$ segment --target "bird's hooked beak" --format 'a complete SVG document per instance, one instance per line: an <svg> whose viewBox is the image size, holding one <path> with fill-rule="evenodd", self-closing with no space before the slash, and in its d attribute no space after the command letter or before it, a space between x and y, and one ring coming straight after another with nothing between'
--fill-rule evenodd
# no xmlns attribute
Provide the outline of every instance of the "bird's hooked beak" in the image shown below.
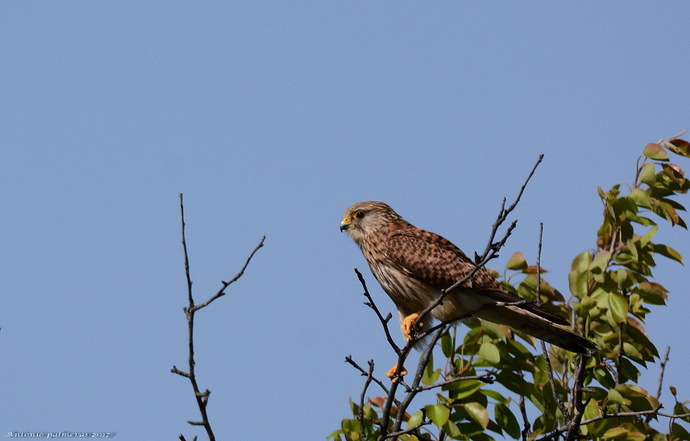
<svg viewBox="0 0 690 441"><path fill-rule="evenodd" d="M347 217L346 217L342 219L340 226L340 230L341 232L346 230L350 228L352 224L351 223L350 219Z"/></svg>

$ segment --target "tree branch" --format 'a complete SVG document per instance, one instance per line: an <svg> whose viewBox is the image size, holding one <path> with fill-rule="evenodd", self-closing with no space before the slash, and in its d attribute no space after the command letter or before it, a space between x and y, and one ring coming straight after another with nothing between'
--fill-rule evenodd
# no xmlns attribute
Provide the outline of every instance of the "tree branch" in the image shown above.
<svg viewBox="0 0 690 441"><path fill-rule="evenodd" d="M549 354L544 341L540 339L540 343L547 367L549 382L551 388L554 401L564 417L566 424L569 424L571 420L571 416L556 389L554 375ZM535 302L537 306L541 306L541 258L543 235L543 223L540 223L537 258L536 257L537 275L536 298Z"/></svg>
<svg viewBox="0 0 690 441"><path fill-rule="evenodd" d="M418 324L423 322L428 314L436 307L441 304L448 293L464 283L472 277L491 260L497 257L500 249L504 246L512 232L517 225L517 220L513 221L509 226L503 236L498 242L494 242L499 228L506 220L509 214L515 209L521 198L525 189L537 168L545 155L541 154L522 186L514 202L506 209L505 207L506 199L504 198L495 222L492 226L490 236L483 254L479 257L475 251L475 267L464 277L456 282L448 288L441 290L441 295L433 302L426 307L415 321L412 330L416 329Z"/></svg>
<svg viewBox="0 0 690 441"><path fill-rule="evenodd" d="M660 364L660 373L658 382L658 386L656 395L656 399L659 400L661 396L662 391L663 379L666 365L669 359L670 351L670 346L667 346L664 356Z"/></svg>
<svg viewBox="0 0 690 441"><path fill-rule="evenodd" d="M186 239L186 226L184 214L184 205L183 194L180 194L181 231L184 260L185 272L187 283L188 306L183 309L187 320L188 330L188 372L182 371L175 366L172 367L171 372L189 379L192 386L197 404L202 418L201 421L187 421L189 425L199 426L203 426L209 438L209 441L215 441L215 436L209 421L207 410L208 400L210 396L210 390L206 389L202 392L199 388L195 372L194 343L194 326L195 312L205 307L218 298L224 295L226 289L243 275L253 256L263 246L265 239L264 235L259 244L252 252L239 272L228 282L222 282L223 286L217 293L202 304L195 304L193 293L193 283L191 279L189 257ZM179 440L185 441L184 435L179 434ZM193 440L196 441L196 435Z"/></svg>
<svg viewBox="0 0 690 441"><path fill-rule="evenodd" d="M350 355L345 357L345 361L350 364L362 373L362 376L369 376L368 370L365 370L354 361ZM385 384L372 375L371 377L372 381L373 381L379 385L385 394L389 394L389 391ZM373 360L370 360L369 363L373 364ZM396 405L399 405L399 402L396 402Z"/></svg>
<svg viewBox="0 0 690 441"><path fill-rule="evenodd" d="M419 386L424 370L439 339L458 321L465 317L460 317L448 322L443 322L417 335L415 331L422 322L434 308L441 304L448 293L464 283L471 278L491 260L497 257L499 252L516 226L518 221L511 222L501 240L495 241L498 230L518 204L526 187L543 158L541 154L521 187L515 200L508 208L505 207L506 199L504 198L498 215L492 227L488 243L484 253L479 257L475 252L475 266L469 273L449 287L440 291L441 295L428 305L419 315L412 327L412 337L404 347L400 348L392 338L388 325L392 314L384 317L376 306L367 288L363 277L359 271L354 269L364 289L364 294L369 301L365 304L374 310L384 329L387 340L398 356L397 369L398 375L392 378L393 381L387 395L387 399L382 409L380 441L390 438L395 438L399 435L410 432L401 429L406 409L418 393L432 388ZM403 364L413 347L430 337L431 338L422 354L411 386L407 386L402 379ZM407 394L398 406L397 418L392 431L388 432L393 403L397 402L396 397L397 390L401 383L405 385ZM527 300L516 302L501 302L487 307L505 306L511 304L526 304ZM366 377L369 384L369 373L346 358L346 360L355 366ZM369 385L365 384L364 392Z"/></svg>
<svg viewBox="0 0 690 441"><path fill-rule="evenodd" d="M388 324L392 317L390 313L384 318L382 314L376 305L371 295L368 290L365 279L359 270L355 267L355 272L364 290L363 294L368 300L365 304L373 310L381 323L385 333L387 340L390 345L395 351L397 355L400 355L401 349L395 342L391 334L389 329Z"/></svg>

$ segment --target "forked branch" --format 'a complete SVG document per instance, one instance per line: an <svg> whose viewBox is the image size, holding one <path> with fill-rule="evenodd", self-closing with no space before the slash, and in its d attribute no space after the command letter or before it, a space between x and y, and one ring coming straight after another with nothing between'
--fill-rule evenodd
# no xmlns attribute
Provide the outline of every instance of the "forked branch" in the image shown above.
<svg viewBox="0 0 690 441"><path fill-rule="evenodd" d="M421 312L412 327L414 336L401 348L396 344L391 335L388 324L391 318L389 313L385 318L374 302L367 289L364 279L359 271L355 270L364 290L367 300L366 304L374 310L383 327L388 342L398 356L396 371L400 374L403 370L403 364L412 349L423 340L427 346L422 353L415 375L410 385L406 384L401 375L394 376L390 389L386 390L382 383L374 377L372 362L368 371L358 366L349 356L346 360L360 371L367 378L361 396L363 397L372 380L380 385L387 393L387 398L382 407L379 441L397 437L406 433L411 433L427 423L424 419L416 428L402 429L403 417L408 407L417 394L433 387L424 387L420 385L425 368L438 341L452 326L460 317L449 322L443 322L417 335L414 331L433 309L442 303L447 294L470 279L491 260L497 257L499 252L516 226L517 221L512 222L501 239L495 240L500 228L517 205L536 169L543 159L541 154L522 186L514 202L506 208L506 201L504 197L498 216L492 227L488 243L482 255L475 254L475 267L464 277L449 287L441 291L441 295ZM392 430L388 430L394 403L397 407L397 417ZM406 395L404 399L398 400L395 396L400 385L405 387ZM478 379L488 382L493 382L493 375L487 374ZM361 413L358 418L361 427L365 426ZM363 431L360 436L364 435Z"/></svg>
<svg viewBox="0 0 690 441"><path fill-rule="evenodd" d="M208 401L211 393L208 389L201 391L198 384L195 372L194 343L194 325L195 313L225 294L228 287L242 277L251 260L259 249L264 245L265 235L249 256L240 271L231 279L227 282L223 281L220 290L202 304L195 304L193 293L193 284L190 273L189 257L186 240L183 193L179 195L180 205L181 221L182 243L184 255L184 261L187 284L188 305L183 309L187 320L188 330L188 370L184 372L173 365L171 372L186 378L190 380L201 416L201 421L188 421L188 425L203 426L206 431L210 441L215 441L215 436L209 421L207 410ZM182 441L187 441L181 433L178 438ZM195 435L194 440L198 439Z"/></svg>

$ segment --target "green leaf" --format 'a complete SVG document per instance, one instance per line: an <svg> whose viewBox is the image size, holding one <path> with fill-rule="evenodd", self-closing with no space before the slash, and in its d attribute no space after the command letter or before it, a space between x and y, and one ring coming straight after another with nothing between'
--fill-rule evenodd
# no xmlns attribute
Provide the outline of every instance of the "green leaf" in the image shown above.
<svg viewBox="0 0 690 441"><path fill-rule="evenodd" d="M649 163L644 166L640 172L639 179L640 182L649 185L654 185L656 179L655 164L653 163ZM632 197L632 192L631 195Z"/></svg>
<svg viewBox="0 0 690 441"><path fill-rule="evenodd" d="M679 252L669 246L661 244L652 244L652 248L654 252L676 261L683 264L683 258Z"/></svg>
<svg viewBox="0 0 690 441"><path fill-rule="evenodd" d="M625 354L631 359L641 364L645 365L644 358L640 351L634 346L628 342L624 342L623 347Z"/></svg>
<svg viewBox="0 0 690 441"><path fill-rule="evenodd" d="M638 206L649 208L651 207L651 199L648 193L639 188L634 188L629 195L627 199L631 200ZM650 165L654 164L647 164Z"/></svg>
<svg viewBox="0 0 690 441"><path fill-rule="evenodd" d="M425 385L430 385L435 383L438 379L440 375L441 371L440 369L434 370L433 361L433 353L430 357L428 362L423 372L422 379L422 383Z"/></svg>
<svg viewBox="0 0 690 441"><path fill-rule="evenodd" d="M471 396L481 389L483 383L476 380L467 380L465 381L459 381L451 384L444 387L444 390L449 390L453 391L452 399L461 400Z"/></svg>
<svg viewBox="0 0 690 441"><path fill-rule="evenodd" d="M454 422L449 420L445 426L444 425L444 429L447 435L452 439L466 439L463 435L458 427Z"/></svg>
<svg viewBox="0 0 690 441"><path fill-rule="evenodd" d="M678 402L674 405L674 413L677 414L686 414L690 413L690 409L682 403ZM685 416L687 417L680 418L684 421L690 423L690 416Z"/></svg>
<svg viewBox="0 0 690 441"><path fill-rule="evenodd" d="M506 264L506 268L510 270L520 270L524 269L528 267L528 265L524 256L522 252L515 252L509 259Z"/></svg>
<svg viewBox="0 0 690 441"><path fill-rule="evenodd" d="M479 351L479 356L492 365L496 365L500 363L500 354L498 349L495 344L487 342L481 344Z"/></svg>
<svg viewBox="0 0 690 441"><path fill-rule="evenodd" d="M658 226L654 226L651 228L641 237L640 242L640 247L644 249L647 245L656 234L658 231Z"/></svg>
<svg viewBox="0 0 690 441"><path fill-rule="evenodd" d="M498 392L494 390L490 389L482 389L480 392L488 397L492 398L497 401L497 402L502 404L506 404L510 402L510 400L505 398L505 397Z"/></svg>
<svg viewBox="0 0 690 441"><path fill-rule="evenodd" d="M420 410L413 415L408 419L407 426L409 428L415 427L421 423L423 419L423 412Z"/></svg>
<svg viewBox="0 0 690 441"><path fill-rule="evenodd" d="M589 270L593 277L597 282L604 283L604 274L607 268L612 255L611 251L604 251L598 254L595 259L591 262L589 266Z"/></svg>
<svg viewBox="0 0 690 441"><path fill-rule="evenodd" d="M687 431L684 427L679 424L674 422L671 428L672 432L676 438L676 439L681 440L690 440L690 432Z"/></svg>
<svg viewBox="0 0 690 441"><path fill-rule="evenodd" d="M616 293L610 293L608 297L608 301L611 312L614 319L617 323L622 323L626 321L628 312L628 304L626 299L620 295Z"/></svg>
<svg viewBox="0 0 690 441"><path fill-rule="evenodd" d="M626 406L631 404L631 402L630 401L625 399L618 390L614 389L610 389L607 394L609 401L617 404L626 405Z"/></svg>
<svg viewBox="0 0 690 441"><path fill-rule="evenodd" d="M665 149L659 145L654 143L649 143L643 151L643 155L651 159L659 161L669 161L669 156Z"/></svg>
<svg viewBox="0 0 690 441"><path fill-rule="evenodd" d="M520 426L517 419L507 406L500 404L494 405L495 419L501 429L502 429L512 437L517 439L520 435Z"/></svg>
<svg viewBox="0 0 690 441"><path fill-rule="evenodd" d="M434 405L429 405L425 406L426 414L431 421L439 428L443 426L448 421L450 414L450 410L446 404L438 403Z"/></svg>
<svg viewBox="0 0 690 441"><path fill-rule="evenodd" d="M592 399L588 401L587 405L585 408L583 416L583 420L587 420L602 415L602 411L599 404L597 400Z"/></svg>
<svg viewBox="0 0 690 441"><path fill-rule="evenodd" d="M464 407L467 411L470 416L474 421L478 423L485 429L488 425L490 420L487 409L479 403L473 402L464 403Z"/></svg>
<svg viewBox="0 0 690 441"><path fill-rule="evenodd" d="M525 380L523 377L514 372L503 370L497 374L496 381L509 390L519 395L528 396L532 395L534 391L534 385Z"/></svg>
<svg viewBox="0 0 690 441"><path fill-rule="evenodd" d="M447 358L451 358L455 351L454 342L454 338L448 333L443 335L441 339L441 345L443 354Z"/></svg>

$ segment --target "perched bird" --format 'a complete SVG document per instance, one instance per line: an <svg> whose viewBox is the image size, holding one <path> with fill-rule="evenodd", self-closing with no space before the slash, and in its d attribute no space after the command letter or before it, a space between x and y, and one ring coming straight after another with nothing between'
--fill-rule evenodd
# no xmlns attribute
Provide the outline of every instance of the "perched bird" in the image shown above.
<svg viewBox="0 0 690 441"><path fill-rule="evenodd" d="M441 295L442 290L450 287L470 273L476 266L474 262L450 241L434 233L418 228L406 221L385 203L370 201L353 204L344 213L340 227L340 231L346 231L360 248L374 276L396 305L403 333L409 341L413 333L412 327L421 312ZM563 327L570 325L565 319L545 311L533 303L511 304L524 300L507 290L484 269L479 269L473 276L447 294L442 303L431 310L431 316L444 322L474 316L499 324L506 325L573 352L587 354L597 349L594 343ZM422 329L429 329L431 320L422 317Z"/></svg>

